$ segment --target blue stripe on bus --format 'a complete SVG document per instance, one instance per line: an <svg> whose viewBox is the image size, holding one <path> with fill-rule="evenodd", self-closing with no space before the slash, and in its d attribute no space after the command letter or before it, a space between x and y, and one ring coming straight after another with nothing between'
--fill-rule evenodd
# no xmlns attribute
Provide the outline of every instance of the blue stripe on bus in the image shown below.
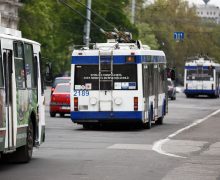
<svg viewBox="0 0 220 180"><path fill-rule="evenodd" d="M72 64L99 64L99 56L72 56ZM125 57L127 56L113 56L113 63L116 64L125 64L126 59ZM136 62L134 64L140 63L141 61L141 56L135 56ZM132 64L131 62L130 64Z"/></svg>
<svg viewBox="0 0 220 180"><path fill-rule="evenodd" d="M185 69L192 70L198 69L198 67L202 67L204 69L209 69L211 67L209 66L185 66Z"/></svg>
<svg viewBox="0 0 220 180"><path fill-rule="evenodd" d="M185 92L183 93L188 94L202 94L200 95L205 94L211 94L209 95L214 94L215 94L215 90L199 90L187 89L183 91Z"/></svg>
<svg viewBox="0 0 220 180"><path fill-rule="evenodd" d="M88 64L98 64L99 62L99 56L72 56L72 64L81 64L79 65ZM119 55L117 56L113 56L113 63L116 64L125 64L126 62L126 57L128 56L123 55ZM134 56L135 58L135 63L128 63L131 64L136 64L144 62L150 62L146 57L148 56L144 56L138 55L139 56ZM161 62L165 63L166 61L165 57L161 56L151 56L153 57L151 61L152 62Z"/></svg>
<svg viewBox="0 0 220 180"><path fill-rule="evenodd" d="M73 122L79 120L101 120L105 121L112 120L142 120L142 112L140 111L126 111L102 112L90 112L92 111L86 112L79 112L72 111L71 114L71 118Z"/></svg>

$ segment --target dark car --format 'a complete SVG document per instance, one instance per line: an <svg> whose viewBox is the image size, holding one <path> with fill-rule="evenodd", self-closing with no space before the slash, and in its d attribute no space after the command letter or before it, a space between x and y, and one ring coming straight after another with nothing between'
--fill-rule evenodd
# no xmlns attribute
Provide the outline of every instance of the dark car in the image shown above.
<svg viewBox="0 0 220 180"><path fill-rule="evenodd" d="M69 83L70 81L70 77L59 77L55 78L51 88L51 94L52 94L54 90L57 85L57 84L62 83Z"/></svg>
<svg viewBox="0 0 220 180"><path fill-rule="evenodd" d="M50 107L50 115L51 117L55 117L58 112L62 118L65 114L70 114L70 84L68 83L60 83L62 84L57 84L57 85L54 90L54 91L51 96Z"/></svg>
<svg viewBox="0 0 220 180"><path fill-rule="evenodd" d="M176 100L176 89L174 83L171 79L168 78L167 80L168 92L168 98L170 98L172 100Z"/></svg>

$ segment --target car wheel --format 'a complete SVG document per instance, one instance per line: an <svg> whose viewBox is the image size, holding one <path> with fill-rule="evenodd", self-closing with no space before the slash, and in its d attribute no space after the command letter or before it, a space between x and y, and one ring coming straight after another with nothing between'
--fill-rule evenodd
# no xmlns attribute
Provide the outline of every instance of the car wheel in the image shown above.
<svg viewBox="0 0 220 180"><path fill-rule="evenodd" d="M164 116L161 117L160 116L156 122L157 125L162 125L163 123Z"/></svg>
<svg viewBox="0 0 220 180"><path fill-rule="evenodd" d="M92 125L91 127L91 124L87 123L84 123L82 124L84 129L91 129Z"/></svg>
<svg viewBox="0 0 220 180"><path fill-rule="evenodd" d="M56 113L52 112L50 112L50 117L55 117L56 115Z"/></svg>
<svg viewBox="0 0 220 180"><path fill-rule="evenodd" d="M64 113L60 113L60 116L63 117L64 117L65 114Z"/></svg>

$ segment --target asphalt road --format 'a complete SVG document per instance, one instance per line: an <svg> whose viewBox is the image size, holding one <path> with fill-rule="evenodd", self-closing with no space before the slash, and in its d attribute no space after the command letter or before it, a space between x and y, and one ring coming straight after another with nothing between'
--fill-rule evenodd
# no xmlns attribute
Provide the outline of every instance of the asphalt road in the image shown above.
<svg viewBox="0 0 220 180"><path fill-rule="evenodd" d="M82 126L71 123L69 115L64 118L57 117L51 119L47 108L46 119L47 123L46 132L46 141L40 148L35 150L32 161L28 164L0 164L0 180L64 180L76 180L80 179L97 180L162 180L177 180L181 179L186 180L209 180L220 179L220 112L215 111L220 109L220 99L212 99L203 97L199 98L187 99L182 93L178 93L176 101L169 101L169 113L166 117L162 126L154 126L149 130L144 130L136 126L114 126L89 130L84 130Z"/></svg>

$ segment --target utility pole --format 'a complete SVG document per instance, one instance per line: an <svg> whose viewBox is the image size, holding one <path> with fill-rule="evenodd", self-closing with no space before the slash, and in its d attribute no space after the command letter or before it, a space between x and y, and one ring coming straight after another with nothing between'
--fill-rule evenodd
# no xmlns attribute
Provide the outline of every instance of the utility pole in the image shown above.
<svg viewBox="0 0 220 180"><path fill-rule="evenodd" d="M131 14L131 23L134 24L135 20L135 8L136 0L132 0Z"/></svg>
<svg viewBox="0 0 220 180"><path fill-rule="evenodd" d="M91 17L91 13L90 9L91 9L92 0L87 0L87 14L86 18L87 16L86 27L86 31L85 40L85 44L88 48L89 47L90 37L90 30L91 22L90 24Z"/></svg>

